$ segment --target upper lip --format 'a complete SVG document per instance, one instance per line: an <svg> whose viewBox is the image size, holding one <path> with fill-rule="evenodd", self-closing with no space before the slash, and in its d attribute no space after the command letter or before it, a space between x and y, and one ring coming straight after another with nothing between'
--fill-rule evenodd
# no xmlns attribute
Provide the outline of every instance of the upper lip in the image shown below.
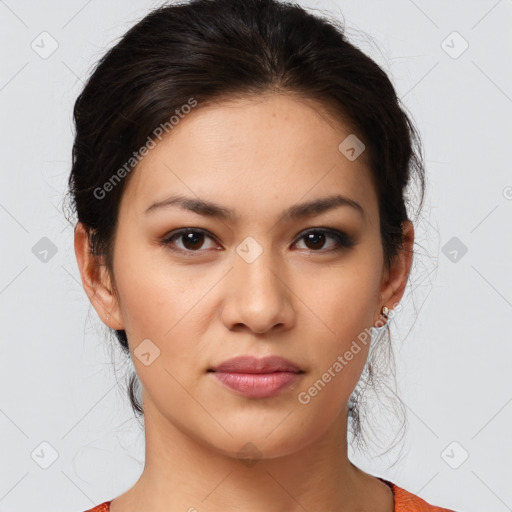
<svg viewBox="0 0 512 512"><path fill-rule="evenodd" d="M235 357L225 361L219 365L211 368L210 371L237 373L262 373L287 372L302 373L302 371L297 365L286 359L278 356L270 356L259 358L252 356L241 356L239 357Z"/></svg>

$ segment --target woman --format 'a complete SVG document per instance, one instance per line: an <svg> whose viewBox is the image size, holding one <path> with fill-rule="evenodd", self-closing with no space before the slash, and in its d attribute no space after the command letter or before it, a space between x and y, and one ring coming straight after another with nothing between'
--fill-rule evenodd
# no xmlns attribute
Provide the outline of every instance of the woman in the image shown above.
<svg viewBox="0 0 512 512"><path fill-rule="evenodd" d="M143 414L146 440L145 468L137 483L122 495L95 507L92 511L129 512L305 510L442 511L391 482L362 471L347 458L348 423L360 435L356 387L368 365L375 339L375 334L400 305L413 259L414 227L408 216L404 192L413 178L418 180L423 195L424 175L416 130L400 106L391 82L375 62L349 43L338 27L295 6L271 0L198 0L158 8L133 27L101 60L78 99L74 109L76 129L69 189L78 221L75 230L75 250L84 288L96 311L132 359L136 373L130 381L130 397L135 413ZM142 402L135 391L140 380Z"/></svg>

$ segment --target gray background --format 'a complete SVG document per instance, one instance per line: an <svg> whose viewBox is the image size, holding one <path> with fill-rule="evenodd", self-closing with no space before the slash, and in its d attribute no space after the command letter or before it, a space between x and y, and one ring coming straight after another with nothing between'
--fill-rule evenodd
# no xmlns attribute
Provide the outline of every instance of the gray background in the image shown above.
<svg viewBox="0 0 512 512"><path fill-rule="evenodd" d="M366 454L349 452L353 461L367 472L387 478L432 503L465 512L512 510L512 445L511 326L512 310L512 176L510 165L512 98L512 0L450 1L354 1L301 1L301 5L324 9L339 17L344 14L350 39L386 69L423 137L428 181L427 201L417 224L417 256L401 312L390 323L395 340L399 395L406 405L408 424L400 457L396 450L378 458L376 448ZM104 340L105 328L90 305L80 282L73 247L73 231L62 214L62 202L70 167L73 103L90 68L116 40L157 2L145 1L54 1L0 0L0 119L1 153L0 223L2 242L0 274L1 355L0 360L0 511L77 512L119 495L134 483L142 470L144 457L143 437L125 397L123 357ZM373 424L384 427L377 437L384 440L389 418L375 405Z"/></svg>

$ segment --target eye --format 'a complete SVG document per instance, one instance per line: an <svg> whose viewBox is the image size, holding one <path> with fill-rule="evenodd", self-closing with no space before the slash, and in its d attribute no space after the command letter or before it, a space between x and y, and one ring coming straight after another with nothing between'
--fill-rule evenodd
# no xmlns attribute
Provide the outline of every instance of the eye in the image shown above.
<svg viewBox="0 0 512 512"><path fill-rule="evenodd" d="M193 252L201 252L197 250L200 249L204 243L205 238L209 238L212 240L214 239L203 230L196 228L185 228L175 232L170 236L166 237L163 241L163 244L168 246L173 250L190 253ZM175 240L182 241L182 247L174 248L173 245Z"/></svg>
<svg viewBox="0 0 512 512"><path fill-rule="evenodd" d="M352 238L345 233L331 228L314 228L304 233L299 239L299 241L305 240L307 245L306 250L321 253L339 251L353 246L355 242ZM206 250L203 246L206 238L214 241L214 238L204 230L199 228L184 228L174 232L162 240L162 244L174 251L184 253L188 255L195 255L200 253ZM331 244L331 248L326 250L321 250L328 239L335 240Z"/></svg>
<svg viewBox="0 0 512 512"><path fill-rule="evenodd" d="M324 228L322 229L316 228L310 230L301 236L299 240L305 240L306 245L310 245L306 249L312 252L329 252L343 250L341 249L352 247L354 244L354 240L349 236L347 234L337 230ZM332 238L334 241L333 247L330 249L322 251L318 250L323 247L327 239Z"/></svg>

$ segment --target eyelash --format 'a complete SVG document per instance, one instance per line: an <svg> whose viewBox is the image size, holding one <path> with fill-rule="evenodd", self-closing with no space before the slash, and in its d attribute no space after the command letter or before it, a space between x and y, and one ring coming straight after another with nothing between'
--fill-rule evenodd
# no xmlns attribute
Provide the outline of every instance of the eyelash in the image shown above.
<svg viewBox="0 0 512 512"><path fill-rule="evenodd" d="M304 232L297 241L301 240L311 233L319 233L327 235L335 239L338 245L336 248L328 250L307 250L311 253L329 253L338 252L352 247L356 244L353 239L345 233L331 228L313 228ZM203 234L214 240L214 237L207 232L207 231L200 228L184 228L173 232L162 240L162 244L171 250L192 257L199 255L206 250L191 250L176 248L171 245L173 240L190 233L198 233Z"/></svg>

